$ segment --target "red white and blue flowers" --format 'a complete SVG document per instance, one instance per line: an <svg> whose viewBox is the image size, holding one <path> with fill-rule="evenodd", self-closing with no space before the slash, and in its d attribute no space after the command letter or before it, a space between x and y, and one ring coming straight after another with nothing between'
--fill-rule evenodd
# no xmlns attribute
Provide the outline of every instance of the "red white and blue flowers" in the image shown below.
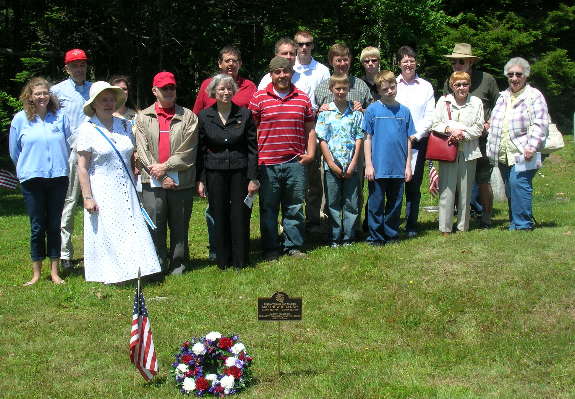
<svg viewBox="0 0 575 399"><path fill-rule="evenodd" d="M218 332L211 332L204 337L192 339L183 343L175 357L175 361L172 365L172 373L175 378L176 384L182 393L200 396L204 395L222 397L238 393L251 383L252 377L249 368L253 359L247 354L245 346L240 341L238 335L223 336Z"/></svg>

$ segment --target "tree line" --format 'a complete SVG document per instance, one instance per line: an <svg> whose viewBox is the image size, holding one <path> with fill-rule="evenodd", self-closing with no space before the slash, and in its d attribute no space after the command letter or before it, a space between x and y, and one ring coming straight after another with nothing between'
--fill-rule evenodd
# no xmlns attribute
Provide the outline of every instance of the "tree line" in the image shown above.
<svg viewBox="0 0 575 399"><path fill-rule="evenodd" d="M327 48L337 41L345 42L357 57L364 46L372 45L381 48L382 67L398 72L394 52L403 44L411 45L418 52L419 74L433 84L437 96L451 69L443 55L451 53L455 41L471 43L475 55L482 57L477 67L496 76L501 90L507 86L502 71L505 61L514 56L522 56L532 64L531 83L544 93L554 120L564 133L572 131L575 78L575 6L541 0L486 0L481 2L465 0L342 0L273 2L252 0L204 1L116 0L0 0L0 136L2 140L0 162L6 162L8 128L11 118L20 106L17 98L24 81L35 75L44 75L54 82L64 79L63 56L66 50L77 47L87 50L90 60L90 80L102 80L117 72L132 76L132 97L141 107L153 102L150 87L153 75L162 69L174 72L178 80L179 103L191 108L201 81L215 72L218 52L224 45L233 44L242 50L242 75L258 83L273 53L274 41L285 36L291 37L299 29L309 30L315 37L314 58L326 64ZM351 73L361 75L361 68L356 56Z"/></svg>

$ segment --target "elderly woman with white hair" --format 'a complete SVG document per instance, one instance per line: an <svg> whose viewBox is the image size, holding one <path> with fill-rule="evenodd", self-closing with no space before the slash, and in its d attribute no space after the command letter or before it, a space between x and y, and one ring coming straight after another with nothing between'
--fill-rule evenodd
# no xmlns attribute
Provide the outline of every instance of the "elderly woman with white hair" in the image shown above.
<svg viewBox="0 0 575 399"><path fill-rule="evenodd" d="M200 196L205 197L206 189L210 192L208 198L210 208L214 217L215 227L216 261L221 270L229 267L242 268L248 264L251 208L250 200L260 187L257 178L257 138L256 127L250 111L246 108L238 106L231 101L238 88L232 76L225 74L215 75L206 89L208 96L215 99L216 103L200 112L198 128L199 136L199 150L197 162L198 174L197 191Z"/></svg>
<svg viewBox="0 0 575 399"><path fill-rule="evenodd" d="M508 80L509 87L501 93L491 114L487 150L487 155L493 164L497 164L501 172L505 186L509 209L510 230L532 230L534 226L532 207L532 180L539 165L537 153L543 148L548 132L548 108L544 97L541 92L528 84L527 79L530 74L530 64L520 56L509 60L504 67L504 73Z"/></svg>
<svg viewBox="0 0 575 399"><path fill-rule="evenodd" d="M91 119L80 125L76 146L78 157L77 171L83 197L84 215L84 267L86 280L113 284L156 273L161 271L153 242L141 212L131 167L131 161L135 144L130 122L112 115L126 102L126 95L122 89L103 81L92 83L90 90L90 98L84 103L84 113Z"/></svg>

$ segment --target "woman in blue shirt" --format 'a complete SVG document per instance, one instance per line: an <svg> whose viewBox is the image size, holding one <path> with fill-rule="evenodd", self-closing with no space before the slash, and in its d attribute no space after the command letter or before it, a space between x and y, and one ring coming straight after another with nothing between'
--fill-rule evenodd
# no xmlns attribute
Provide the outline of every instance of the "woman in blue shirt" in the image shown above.
<svg viewBox="0 0 575 399"><path fill-rule="evenodd" d="M33 278L24 284L26 286L35 284L40 278L42 262L48 256L51 260L51 279L56 284L64 283L58 272L61 245L60 224L68 182L68 167L69 147L67 139L71 136L68 120L58 109L59 105L57 98L49 92L50 84L43 78L37 77L29 80L22 90L20 97L24 109L16 114L11 123L9 139L9 149L11 158L16 167L31 225L31 236L30 241L33 272Z"/></svg>

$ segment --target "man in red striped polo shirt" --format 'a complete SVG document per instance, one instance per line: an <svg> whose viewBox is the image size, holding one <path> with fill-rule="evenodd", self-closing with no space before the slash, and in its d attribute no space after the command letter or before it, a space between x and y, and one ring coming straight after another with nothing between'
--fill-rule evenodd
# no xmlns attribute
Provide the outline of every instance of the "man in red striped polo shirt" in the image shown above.
<svg viewBox="0 0 575 399"><path fill-rule="evenodd" d="M306 185L306 165L312 162L316 147L316 135L314 129L314 115L309 97L291 83L293 70L288 59L277 56L270 61L269 68L272 81L265 89L257 91L251 101L249 107L258 126L258 158L260 182L260 227L265 258L270 259L277 258L282 251L289 256L303 256L302 248L304 243L305 225L304 204ZM280 205L282 210L283 244L279 242L277 221Z"/></svg>

